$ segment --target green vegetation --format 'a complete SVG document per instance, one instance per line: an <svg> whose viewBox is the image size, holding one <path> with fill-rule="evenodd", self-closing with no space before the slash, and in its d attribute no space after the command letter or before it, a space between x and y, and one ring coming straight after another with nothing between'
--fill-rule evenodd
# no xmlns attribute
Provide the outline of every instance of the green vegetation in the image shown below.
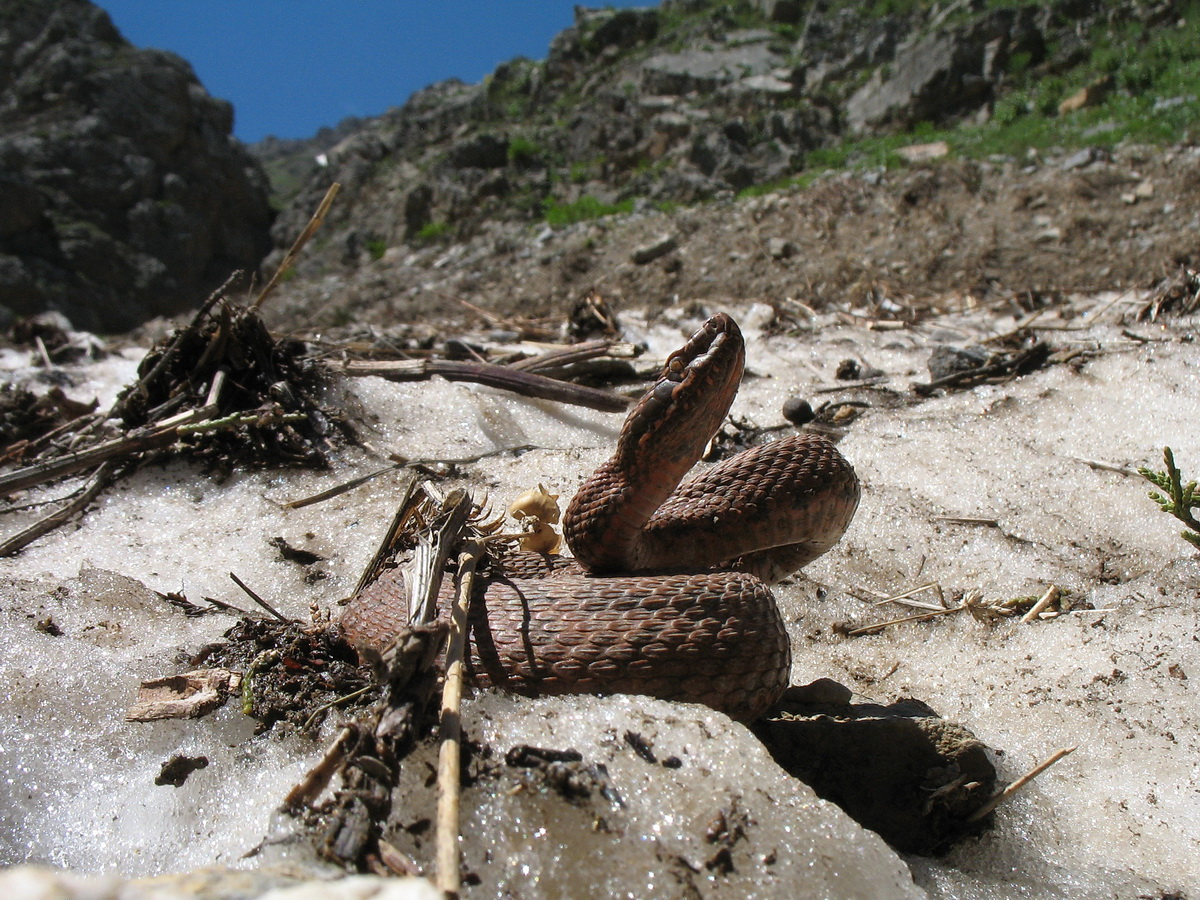
<svg viewBox="0 0 1200 900"><path fill-rule="evenodd" d="M387 249L387 245L385 241L376 239L366 241L366 248L372 260L378 260L383 257Z"/></svg>
<svg viewBox="0 0 1200 900"><path fill-rule="evenodd" d="M430 221L421 227L413 237L419 243L427 244L439 241L449 237L452 229L448 222L442 221Z"/></svg>
<svg viewBox="0 0 1200 900"><path fill-rule="evenodd" d="M526 166L536 162L543 156L543 150L537 143L523 136L517 136L510 141L507 152L509 163L519 166Z"/></svg>
<svg viewBox="0 0 1200 900"><path fill-rule="evenodd" d="M632 212L634 200L629 199L616 204L607 204L590 195L584 195L574 202L563 203L554 198L547 198L543 204L544 220L551 226L563 226L615 214Z"/></svg>
<svg viewBox="0 0 1200 900"><path fill-rule="evenodd" d="M1192 511L1200 508L1200 498L1197 494L1197 482L1193 480L1184 484L1179 471L1175 464L1171 447L1165 447L1163 453L1166 472L1158 472L1145 467L1139 468L1139 473L1163 492L1152 491L1149 495L1160 507L1163 511L1172 515L1187 527L1180 535L1196 548L1200 550L1200 525Z"/></svg>

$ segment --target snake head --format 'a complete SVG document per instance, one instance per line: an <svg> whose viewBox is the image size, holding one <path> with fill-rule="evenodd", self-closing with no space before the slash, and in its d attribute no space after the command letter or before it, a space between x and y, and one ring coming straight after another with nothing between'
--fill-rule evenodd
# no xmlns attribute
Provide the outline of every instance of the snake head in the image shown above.
<svg viewBox="0 0 1200 900"><path fill-rule="evenodd" d="M615 454L581 487L564 516L564 536L580 563L593 572L628 570L637 564L636 546L641 538L641 529L703 453L708 441L720 426L736 394L744 366L744 344L739 328L729 316L721 312L708 320L681 348L670 355L659 378L630 412L619 437Z"/></svg>
<svg viewBox="0 0 1200 900"><path fill-rule="evenodd" d="M619 441L618 453L627 452L638 455L652 451L657 459L669 457L688 468L702 455L705 445L720 426L736 395L744 367L744 342L739 328L728 314L718 313L707 320L684 345L669 356L659 378L630 413Z"/></svg>

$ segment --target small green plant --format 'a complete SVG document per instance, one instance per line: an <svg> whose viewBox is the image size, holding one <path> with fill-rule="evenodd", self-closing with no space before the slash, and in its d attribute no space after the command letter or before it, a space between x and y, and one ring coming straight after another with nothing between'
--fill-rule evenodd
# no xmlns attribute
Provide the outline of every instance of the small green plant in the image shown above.
<svg viewBox="0 0 1200 900"><path fill-rule="evenodd" d="M631 211L635 202L631 199L615 204L607 204L590 195L584 195L574 202L562 203L553 198L548 198L544 201L543 208L546 223L552 226L563 226L619 213L627 213Z"/></svg>
<svg viewBox="0 0 1200 900"><path fill-rule="evenodd" d="M387 249L387 245L385 241L376 239L366 241L366 248L372 260L378 260L383 257Z"/></svg>
<svg viewBox="0 0 1200 900"><path fill-rule="evenodd" d="M507 152L509 162L518 166L524 166L534 164L542 156L542 148L534 141L523 136L517 136L510 141Z"/></svg>
<svg viewBox="0 0 1200 900"><path fill-rule="evenodd" d="M1200 524L1192 513L1193 509L1200 509L1200 495L1196 495L1197 483L1194 479L1184 484L1179 471L1175 464L1171 447L1164 447L1163 455L1166 472L1158 472L1145 467L1138 468L1139 473L1163 492L1151 491L1149 495L1164 511L1174 516L1186 526L1187 530L1180 533L1183 538L1200 550Z"/></svg>
<svg viewBox="0 0 1200 900"><path fill-rule="evenodd" d="M415 234L415 239L421 243L433 243L446 237L450 233L451 227L447 222L441 221L430 221L421 227Z"/></svg>

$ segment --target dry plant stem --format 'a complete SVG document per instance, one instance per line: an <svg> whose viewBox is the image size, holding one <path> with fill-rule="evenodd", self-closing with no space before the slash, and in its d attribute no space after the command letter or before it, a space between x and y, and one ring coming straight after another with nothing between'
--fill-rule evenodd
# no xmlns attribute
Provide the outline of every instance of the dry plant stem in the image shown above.
<svg viewBox="0 0 1200 900"><path fill-rule="evenodd" d="M352 728L344 727L315 766L289 792L281 805L284 810L295 812L312 803L327 785L338 770L352 747L356 735Z"/></svg>
<svg viewBox="0 0 1200 900"><path fill-rule="evenodd" d="M42 536L57 528L86 507L107 485L116 470L116 463L110 460L103 463L95 472L86 487L72 501L0 544L0 557L11 556Z"/></svg>
<svg viewBox="0 0 1200 900"><path fill-rule="evenodd" d="M451 381L466 381L484 384L523 395L581 406L606 412L625 412L630 404L630 400L605 391L561 381L511 367L496 364L445 360L400 360L396 361L351 361L345 364L343 371L350 376L375 376L394 381L427 380L436 374Z"/></svg>
<svg viewBox="0 0 1200 900"><path fill-rule="evenodd" d="M292 621L281 614L250 588L234 573L230 571L229 576L233 582L249 596L254 602L265 610L277 620L286 624Z"/></svg>
<svg viewBox="0 0 1200 900"><path fill-rule="evenodd" d="M1137 477L1141 474L1135 468L1099 460L1077 457L1073 457L1076 461L1095 469L1103 471L1110 471L1115 473Z"/></svg>
<svg viewBox="0 0 1200 900"><path fill-rule="evenodd" d="M282 504L283 509L298 509L331 499L356 488L380 476L403 467L403 464L397 463L349 480L326 490L310 496Z"/></svg>
<svg viewBox="0 0 1200 900"><path fill-rule="evenodd" d="M923 621L943 615L960 612L966 607L960 606L939 609L911 616L904 617L857 628L845 633L849 636L857 636L875 633L893 625Z"/></svg>
<svg viewBox="0 0 1200 900"><path fill-rule="evenodd" d="M968 816L967 821L972 822L978 821L988 815L1001 803L1010 797L1021 788L1054 764L1077 749L1075 746L1057 750L1046 760L1038 765L1032 770L1007 786L987 801L984 805Z"/></svg>
<svg viewBox="0 0 1200 900"><path fill-rule="evenodd" d="M1055 585L1050 585L1044 593L1034 605L1022 617L1020 621L1024 624L1036 620L1043 611L1060 596L1060 589Z"/></svg>
<svg viewBox="0 0 1200 900"><path fill-rule="evenodd" d="M176 438L176 425L143 429L83 451L71 453L57 459L32 464L0 477L0 495L34 487L62 476L69 475L103 462L142 451L157 449L171 444Z"/></svg>
<svg viewBox="0 0 1200 900"><path fill-rule="evenodd" d="M286 272L291 268L300 252L311 237L320 226L341 187L341 183L333 182L307 225L297 238L272 277L262 290L251 307L255 309L260 307L277 286Z"/></svg>
<svg viewBox="0 0 1200 900"><path fill-rule="evenodd" d="M446 497L439 515L431 527L431 540L418 542L410 565L405 568L406 583L412 583L412 594L410 598L410 622L415 625L433 622L438 616L437 603L443 569L451 549L457 542L470 513L472 505L470 495L461 489L455 489Z"/></svg>
<svg viewBox="0 0 1200 900"><path fill-rule="evenodd" d="M34 487L59 477L71 474L111 459L117 459L137 453L169 446L177 439L180 427L205 420L214 414L216 408L207 406L179 414L154 426L143 428L83 451L69 453L56 459L35 463L0 477L0 495Z"/></svg>
<svg viewBox="0 0 1200 900"><path fill-rule="evenodd" d="M241 275L241 271L235 271L221 286L208 297L194 315L189 328L182 328L175 334L174 338L150 372L140 379L129 393L129 398L136 395L147 396L149 388L169 366L180 348L186 335L198 329L201 322L215 304L231 289L232 285ZM109 415L114 418L121 417L121 405L114 406Z"/></svg>
<svg viewBox="0 0 1200 900"><path fill-rule="evenodd" d="M459 814L461 747L461 702L463 682L465 677L465 653L468 609L476 566L483 550L479 542L471 540L465 543L459 566L459 587L452 610L450 635L446 658L446 674L442 700L440 726L441 740L438 775L439 793L437 820L437 888L449 894L457 894L461 886L459 846Z"/></svg>
<svg viewBox="0 0 1200 900"><path fill-rule="evenodd" d="M395 541L407 521L416 511L421 499L415 496L417 483L415 478L410 478L405 485L395 513L371 561L365 568L351 596L357 596L373 581L390 555Z"/></svg>
<svg viewBox="0 0 1200 900"><path fill-rule="evenodd" d="M509 368L532 372L556 368L605 356L624 359L635 358L640 351L633 343L601 340L582 343L552 350L507 364Z"/></svg>

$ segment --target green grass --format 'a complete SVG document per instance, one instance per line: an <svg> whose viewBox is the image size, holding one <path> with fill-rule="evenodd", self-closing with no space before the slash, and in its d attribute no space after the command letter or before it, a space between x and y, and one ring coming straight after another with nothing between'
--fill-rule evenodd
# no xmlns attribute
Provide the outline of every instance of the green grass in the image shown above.
<svg viewBox="0 0 1200 900"><path fill-rule="evenodd" d="M383 257L387 249L387 245L385 241L376 239L366 241L366 248L372 260L378 260Z"/></svg>
<svg viewBox="0 0 1200 900"><path fill-rule="evenodd" d="M524 136L517 136L510 141L507 152L509 162L518 166L523 166L532 164L542 157L544 152L541 146L534 141Z"/></svg>
<svg viewBox="0 0 1200 900"><path fill-rule="evenodd" d="M544 219L550 226L559 227L615 214L632 212L634 201L630 199L614 204L607 204L590 195L584 195L574 202L563 203L553 198L546 199L543 204Z"/></svg>
<svg viewBox="0 0 1200 900"><path fill-rule="evenodd" d="M427 244L436 242L444 239L450 236L452 228L447 222L441 221L432 221L427 223L418 230L414 237L418 243Z"/></svg>

